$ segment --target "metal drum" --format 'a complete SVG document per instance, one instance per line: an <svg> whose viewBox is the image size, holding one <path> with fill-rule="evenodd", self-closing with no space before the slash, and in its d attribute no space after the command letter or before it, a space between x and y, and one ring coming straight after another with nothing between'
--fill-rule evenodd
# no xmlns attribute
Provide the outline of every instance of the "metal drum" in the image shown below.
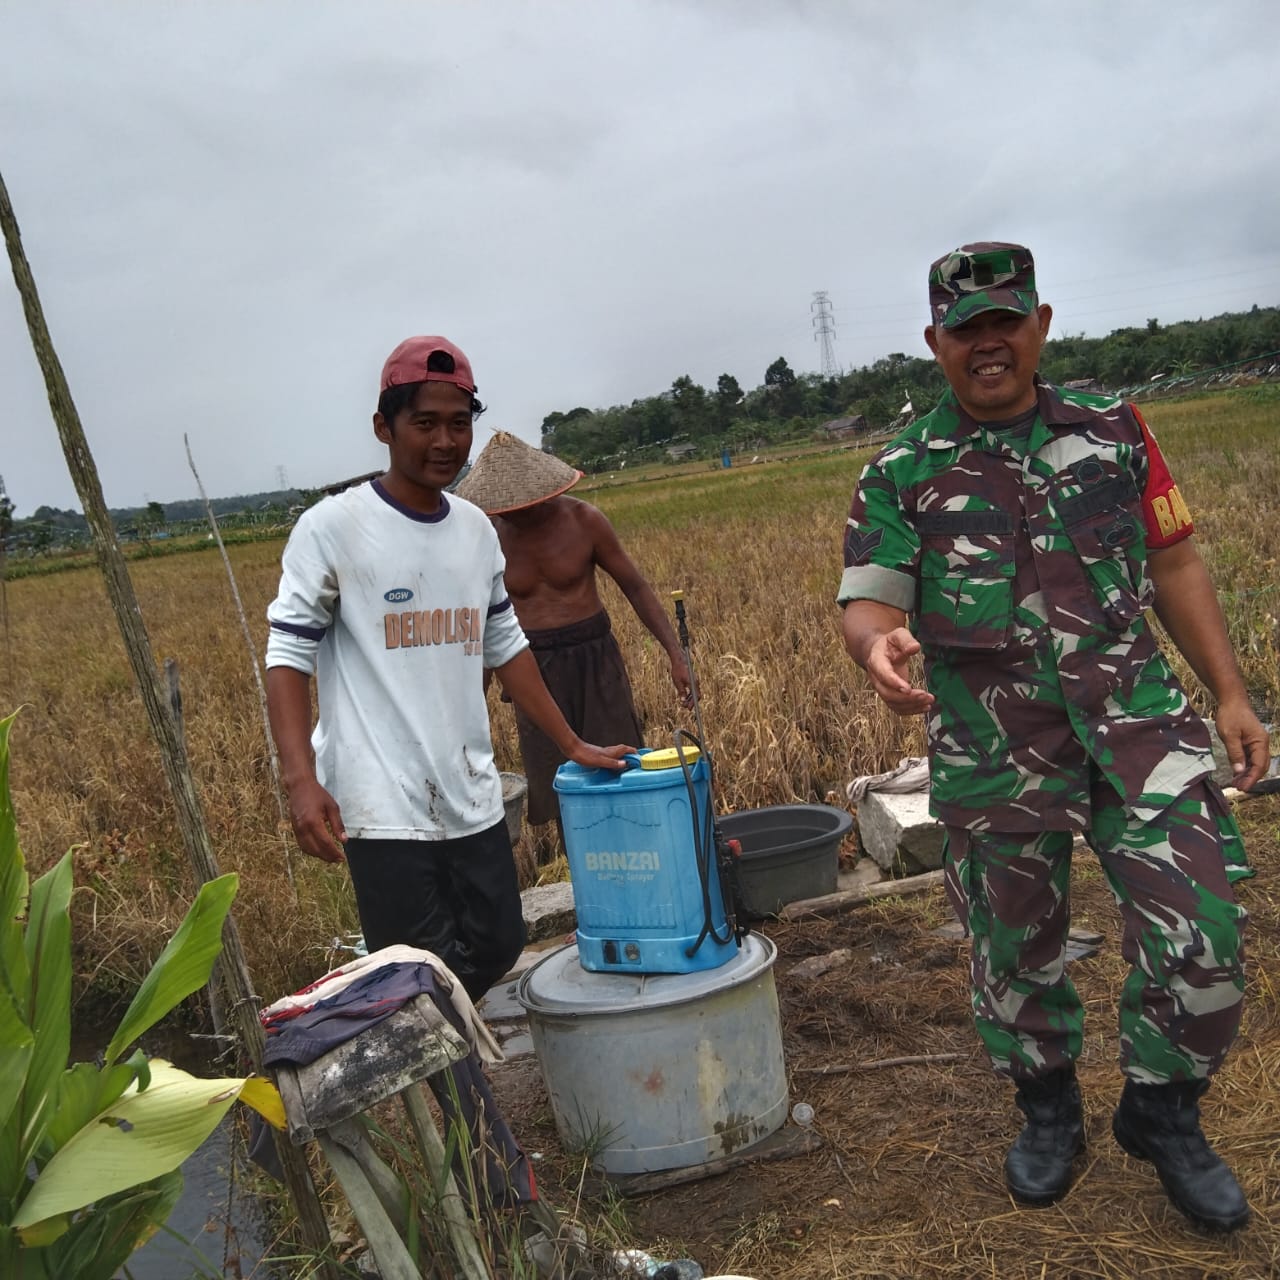
<svg viewBox="0 0 1280 1280"><path fill-rule="evenodd" d="M558 949L525 973L518 983L517 998L524 1007L560 1137L566 1149L590 1153L593 1163L608 1173L627 1174L694 1166L752 1145L776 1131L789 1112L778 1003L772 969L777 952L772 941L751 932L730 961L711 971L656 975L597 973L582 968L574 945Z"/></svg>

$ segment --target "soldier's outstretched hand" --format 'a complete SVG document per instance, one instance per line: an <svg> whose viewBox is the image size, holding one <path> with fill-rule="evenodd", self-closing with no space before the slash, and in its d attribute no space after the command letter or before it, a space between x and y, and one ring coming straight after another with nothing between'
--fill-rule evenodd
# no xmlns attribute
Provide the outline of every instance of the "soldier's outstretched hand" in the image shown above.
<svg viewBox="0 0 1280 1280"><path fill-rule="evenodd" d="M935 699L926 690L912 686L908 676L909 659L921 649L919 643L906 627L898 627L881 635L868 652L865 670L875 691L894 712L905 717L924 713Z"/></svg>

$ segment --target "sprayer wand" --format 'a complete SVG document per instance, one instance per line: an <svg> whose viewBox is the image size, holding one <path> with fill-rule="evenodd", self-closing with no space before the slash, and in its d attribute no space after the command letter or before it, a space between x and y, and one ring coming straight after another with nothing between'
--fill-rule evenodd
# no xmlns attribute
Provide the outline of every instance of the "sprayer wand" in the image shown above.
<svg viewBox="0 0 1280 1280"><path fill-rule="evenodd" d="M706 836L712 846L705 851L709 862L713 857L720 884L730 935L739 941L748 931L742 894L737 873L736 858L740 852L736 841L726 841L714 816L714 766L705 737L701 715L699 686L690 649L690 641L682 591L672 591L678 637L690 675L698 748L705 756L708 769L708 828ZM711 922L709 888L704 877L703 890L707 915L703 932L688 953L694 952L708 933L719 941ZM696 815L696 806L689 770L678 741L684 732L677 730L677 751L689 791L691 807Z"/></svg>
<svg viewBox="0 0 1280 1280"><path fill-rule="evenodd" d="M690 650L690 641L682 591L676 590L671 593L674 605L678 636L687 667L690 673L693 707L699 741L705 749L705 738L701 716L699 690Z"/></svg>

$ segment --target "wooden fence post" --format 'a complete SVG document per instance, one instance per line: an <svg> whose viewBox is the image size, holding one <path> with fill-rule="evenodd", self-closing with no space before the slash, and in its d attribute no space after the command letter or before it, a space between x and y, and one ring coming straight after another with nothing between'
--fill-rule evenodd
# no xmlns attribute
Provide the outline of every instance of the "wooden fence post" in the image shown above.
<svg viewBox="0 0 1280 1280"><path fill-rule="evenodd" d="M222 992L224 986L221 959L215 961L207 987L210 1016L213 1027L213 1039L219 1046L218 1058L227 1055L228 1045L238 1039L233 1035L228 1035ZM186 755L185 725L180 680L179 664L174 657L165 657L164 668L169 694L170 710L174 718L179 744Z"/></svg>
<svg viewBox="0 0 1280 1280"><path fill-rule="evenodd" d="M102 493L100 479L63 371L52 343L4 180L0 175L0 222L36 356L43 372L50 406L73 482L82 503L108 593L160 753L186 849L200 884L217 877L219 872L195 786L158 671L133 586ZM234 916L229 914L223 928L223 971L241 1043L256 1071L261 1070L265 1036L258 1018L258 1006ZM331 1259L327 1225L304 1155L279 1134L276 1143L306 1245L322 1257L317 1271L328 1280L338 1280L338 1269Z"/></svg>

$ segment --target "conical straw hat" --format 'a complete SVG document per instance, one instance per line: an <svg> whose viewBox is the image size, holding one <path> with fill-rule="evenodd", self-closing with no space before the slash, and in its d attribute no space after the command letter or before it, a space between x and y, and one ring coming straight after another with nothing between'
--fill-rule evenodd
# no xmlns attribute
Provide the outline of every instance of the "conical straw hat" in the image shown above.
<svg viewBox="0 0 1280 1280"><path fill-rule="evenodd" d="M581 479L583 474L550 454L534 448L510 433L498 431L486 445L456 489L457 495L475 504L491 515L523 509L564 493Z"/></svg>

